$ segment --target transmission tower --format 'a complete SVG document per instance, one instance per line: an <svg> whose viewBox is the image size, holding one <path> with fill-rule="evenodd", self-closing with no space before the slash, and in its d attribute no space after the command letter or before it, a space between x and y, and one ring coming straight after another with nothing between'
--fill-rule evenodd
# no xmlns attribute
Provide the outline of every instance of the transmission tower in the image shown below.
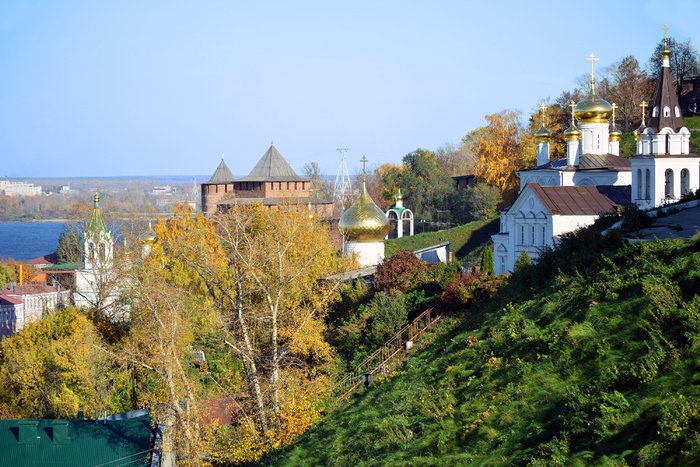
<svg viewBox="0 0 700 467"><path fill-rule="evenodd" d="M199 192L197 184L196 177L194 177L194 180L192 189L190 197L192 202L194 203L195 207L199 204L200 193Z"/></svg>
<svg viewBox="0 0 700 467"><path fill-rule="evenodd" d="M336 149L341 155L341 161L335 182L333 198L335 203L336 203L340 206L341 210L344 210L346 206L346 201L351 201L353 193L351 182L345 160L345 153L349 150L344 148Z"/></svg>

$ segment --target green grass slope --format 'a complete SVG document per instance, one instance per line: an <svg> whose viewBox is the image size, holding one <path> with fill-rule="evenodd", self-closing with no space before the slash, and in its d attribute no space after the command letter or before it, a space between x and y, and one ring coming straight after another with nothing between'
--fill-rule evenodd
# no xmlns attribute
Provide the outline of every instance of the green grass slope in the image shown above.
<svg viewBox="0 0 700 467"><path fill-rule="evenodd" d="M605 465L653 466L700 465L700 243L696 240L625 244L616 236L601 238L589 230L565 238L561 249L544 253L540 263L517 271L495 299L474 309L455 310L450 319L454 326L408 357L403 369L353 396L347 404L327 416L289 446L264 460L263 465L286 466L311 466L563 465L572 466Z"/></svg>
<svg viewBox="0 0 700 467"><path fill-rule="evenodd" d="M385 253L388 258L398 251L406 249L411 251L448 241L452 241L451 250L458 259L478 262L484 245L491 241L491 236L499 232L501 218L497 218L479 221L436 232L428 232L385 241Z"/></svg>

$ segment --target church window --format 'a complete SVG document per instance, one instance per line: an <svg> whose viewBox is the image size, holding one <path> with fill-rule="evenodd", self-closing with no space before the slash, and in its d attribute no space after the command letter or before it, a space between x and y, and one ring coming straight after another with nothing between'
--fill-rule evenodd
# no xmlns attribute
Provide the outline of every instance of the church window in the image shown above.
<svg viewBox="0 0 700 467"><path fill-rule="evenodd" d="M681 115L680 110L678 106L677 106L674 108L675 112L675 116L677 117L681 117Z"/></svg>
<svg viewBox="0 0 700 467"><path fill-rule="evenodd" d="M535 239L535 227L533 224L530 229L530 240L529 244L532 245L534 245L536 240Z"/></svg>
<svg viewBox="0 0 700 467"><path fill-rule="evenodd" d="M654 107L652 111L652 117L657 117L659 113L659 111L658 107Z"/></svg>
<svg viewBox="0 0 700 467"><path fill-rule="evenodd" d="M667 106L665 106L663 111L664 117L669 117L671 116L671 112L669 107Z"/></svg>
<svg viewBox="0 0 700 467"><path fill-rule="evenodd" d="M664 136L665 142L665 150L666 154L669 154L670 152L670 136L669 134L665 134Z"/></svg>
<svg viewBox="0 0 700 467"><path fill-rule="evenodd" d="M642 199L642 173L641 169L637 169L636 197L638 199Z"/></svg>
<svg viewBox="0 0 700 467"><path fill-rule="evenodd" d="M690 177L689 170L685 168L681 170L681 196L686 195L690 193Z"/></svg>
<svg viewBox="0 0 700 467"><path fill-rule="evenodd" d="M665 198L668 199L674 198L674 189L673 170L667 169L665 172Z"/></svg>
<svg viewBox="0 0 700 467"><path fill-rule="evenodd" d="M646 168L646 175L645 180L646 178L645 189L645 199L650 200L651 198L650 191L651 183L651 179L650 170Z"/></svg>
<svg viewBox="0 0 700 467"><path fill-rule="evenodd" d="M519 244L522 245L525 243L525 230L523 225L521 225L519 231Z"/></svg>
<svg viewBox="0 0 700 467"><path fill-rule="evenodd" d="M541 226L541 245L545 245L546 243L546 235L545 237L546 228L545 226Z"/></svg>

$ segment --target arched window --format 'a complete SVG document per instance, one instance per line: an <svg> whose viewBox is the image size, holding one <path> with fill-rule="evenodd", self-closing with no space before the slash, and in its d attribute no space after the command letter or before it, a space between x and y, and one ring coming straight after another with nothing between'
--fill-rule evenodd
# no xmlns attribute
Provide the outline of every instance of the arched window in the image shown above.
<svg viewBox="0 0 700 467"><path fill-rule="evenodd" d="M651 198L650 192L651 182L650 170L646 168L645 187L645 199L650 200Z"/></svg>
<svg viewBox="0 0 700 467"><path fill-rule="evenodd" d="M643 192L642 191L642 173L641 169L638 169L637 172L636 196L637 199L642 199Z"/></svg>
<svg viewBox="0 0 700 467"><path fill-rule="evenodd" d="M665 106L663 110L664 117L670 117L671 115L670 107L666 106Z"/></svg>
<svg viewBox="0 0 700 467"><path fill-rule="evenodd" d="M654 107L652 111L652 117L657 117L659 112L657 111L659 111L658 107Z"/></svg>
<svg viewBox="0 0 700 467"><path fill-rule="evenodd" d="M689 170L685 168L681 170L680 178L681 176L681 197L690 193L690 177Z"/></svg>
<svg viewBox="0 0 700 467"><path fill-rule="evenodd" d="M668 168L665 172L665 198L670 199L674 198L674 189L673 170Z"/></svg>

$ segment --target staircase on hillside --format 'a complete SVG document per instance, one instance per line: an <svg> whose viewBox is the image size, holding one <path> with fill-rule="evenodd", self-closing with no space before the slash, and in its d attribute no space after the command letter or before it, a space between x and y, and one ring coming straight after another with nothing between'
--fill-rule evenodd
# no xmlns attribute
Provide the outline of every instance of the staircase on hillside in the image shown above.
<svg viewBox="0 0 700 467"><path fill-rule="evenodd" d="M356 366L354 370L338 380L334 386L332 393L332 398L339 402L347 397L362 384L362 376L365 372L371 374L385 366L387 363L401 352L409 349L415 339L441 318L441 315L435 312L434 308L429 308L403 328L380 348L361 363Z"/></svg>

